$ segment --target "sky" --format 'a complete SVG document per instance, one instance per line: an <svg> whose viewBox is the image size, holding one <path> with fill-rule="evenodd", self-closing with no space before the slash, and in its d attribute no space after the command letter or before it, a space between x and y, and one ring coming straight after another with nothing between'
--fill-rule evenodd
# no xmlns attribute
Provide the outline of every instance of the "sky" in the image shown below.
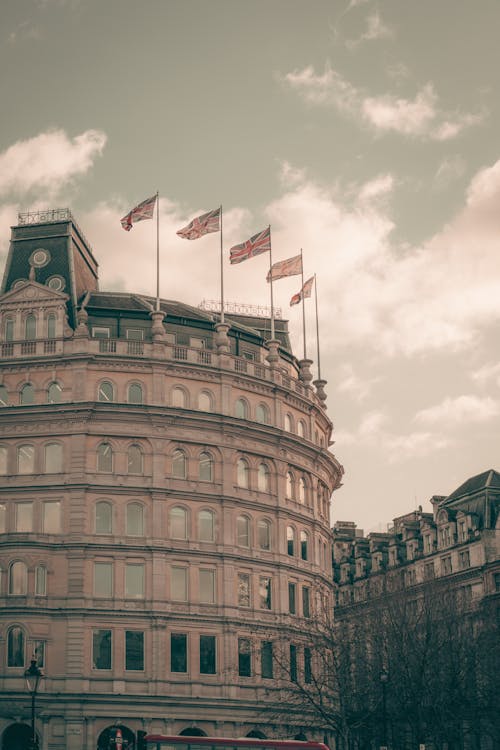
<svg viewBox="0 0 500 750"><path fill-rule="evenodd" d="M189 242L175 235L194 216L222 205L224 251L271 224L273 262L303 251L305 276L317 273L321 375L327 382L328 410L334 426L332 450L345 468L343 486L333 494L332 521L353 520L366 532L385 529L392 519L421 506L428 512L432 495L448 495L470 476L500 465L500 145L499 141L500 3L494 0L144 0L3 0L0 7L0 265L19 211L68 206L90 242L100 265L100 289L156 293L156 222L142 222L125 234L118 220L137 203L160 191L160 295L194 304L219 298L219 234ZM268 306L267 256L261 256L224 270L225 301ZM295 354L303 354L301 309L288 304L300 287L300 276L274 283L274 302L289 322ZM306 347L317 377L314 303L306 301Z"/></svg>

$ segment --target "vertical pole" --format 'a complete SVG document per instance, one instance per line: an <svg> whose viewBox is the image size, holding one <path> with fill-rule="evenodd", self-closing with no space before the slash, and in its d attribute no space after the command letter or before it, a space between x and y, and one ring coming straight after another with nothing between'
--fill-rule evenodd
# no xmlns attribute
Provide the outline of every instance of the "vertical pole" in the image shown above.
<svg viewBox="0 0 500 750"><path fill-rule="evenodd" d="M383 739L383 747L387 749L387 719L386 712L387 714L386 707L386 683L384 680L382 683L382 688L383 710L383 731L382 735Z"/></svg>
<svg viewBox="0 0 500 750"><path fill-rule="evenodd" d="M156 289L156 310L159 311L160 309L160 299L159 272L160 268L159 255L159 191L157 191L156 197L157 231L157 244L156 263L157 278Z"/></svg>
<svg viewBox="0 0 500 750"><path fill-rule="evenodd" d="M271 275L270 282L270 287L271 309L271 340L274 340L275 336L274 314L273 291L272 266L272 250L271 233L271 229L269 224L270 248L270 277Z"/></svg>
<svg viewBox="0 0 500 750"><path fill-rule="evenodd" d="M302 290L302 311L303 333L303 360L307 359L306 348L306 338L305 315L305 303L304 294ZM301 287L303 291L304 285L304 281L303 258L303 252L301 247L300 253L301 257L301 282L302 286Z"/></svg>
<svg viewBox="0 0 500 750"><path fill-rule="evenodd" d="M315 298L316 327L317 347L317 360L318 376L318 380L321 380L320 350L319 337L319 330L318 307L317 282L316 274L314 274Z"/></svg>
<svg viewBox="0 0 500 750"><path fill-rule="evenodd" d="M36 738L35 715L35 691L32 691L31 698L32 696L31 715L32 742L33 750L36 750L37 746Z"/></svg>
<svg viewBox="0 0 500 750"><path fill-rule="evenodd" d="M224 323L224 292L223 269L223 235L222 214L223 216L222 207L222 203L220 206L220 273L221 295L221 323Z"/></svg>

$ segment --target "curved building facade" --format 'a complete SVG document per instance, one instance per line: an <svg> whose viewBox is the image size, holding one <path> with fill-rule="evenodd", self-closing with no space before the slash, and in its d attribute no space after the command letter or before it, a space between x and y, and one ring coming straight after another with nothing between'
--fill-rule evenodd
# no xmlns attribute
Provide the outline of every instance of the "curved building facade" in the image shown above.
<svg viewBox="0 0 500 750"><path fill-rule="evenodd" d="M156 301L142 295L99 292L97 264L90 247L68 211L24 215L13 230L0 299L0 733L2 750L21 750L29 726L30 706L23 675L33 657L46 673L37 700L37 733L42 750L107 749L110 727L120 725L131 749L138 729L175 734L192 732L223 736L306 736L312 740L323 736L280 702L284 653L292 670L311 670L305 635L319 609L332 603L330 496L341 480L342 468L329 450L332 426L326 414L322 380L311 384L310 361L297 361L291 351L285 320L276 320L276 340L269 341L269 318L229 313L221 324L218 314L166 300Z"/></svg>

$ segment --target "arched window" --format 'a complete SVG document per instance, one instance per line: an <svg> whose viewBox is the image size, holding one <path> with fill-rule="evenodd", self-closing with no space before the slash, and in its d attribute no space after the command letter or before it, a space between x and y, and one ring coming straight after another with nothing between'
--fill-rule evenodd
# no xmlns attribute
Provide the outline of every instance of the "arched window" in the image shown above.
<svg viewBox="0 0 500 750"><path fill-rule="evenodd" d="M52 382L49 386L47 393L47 399L48 403L60 403L62 400L62 388L60 384L56 382Z"/></svg>
<svg viewBox="0 0 500 750"><path fill-rule="evenodd" d="M169 517L170 519L170 534L171 538L176 539L183 540L187 539L187 513L185 509L176 505L170 509Z"/></svg>
<svg viewBox="0 0 500 750"><path fill-rule="evenodd" d="M9 405L8 404L8 393L7 389L4 385L0 385L0 407Z"/></svg>
<svg viewBox="0 0 500 750"><path fill-rule="evenodd" d="M17 626L9 628L7 639L7 667L25 667L25 638L23 630Z"/></svg>
<svg viewBox="0 0 500 750"><path fill-rule="evenodd" d="M99 384L98 391L98 401L103 402L114 402L114 389L112 384L108 381L104 381Z"/></svg>
<svg viewBox="0 0 500 750"><path fill-rule="evenodd" d="M133 404L143 404L143 390L141 384L137 383L131 383L128 388L128 403Z"/></svg>
<svg viewBox="0 0 500 750"><path fill-rule="evenodd" d="M0 446L0 475L6 475L8 472L8 449L4 446Z"/></svg>
<svg viewBox="0 0 500 750"><path fill-rule="evenodd" d="M256 409L256 421L263 424L269 424L270 419L269 418L269 411L268 407L264 404L259 404Z"/></svg>
<svg viewBox="0 0 500 750"><path fill-rule="evenodd" d="M112 504L106 501L100 501L96 503L95 510L95 532L98 534L108 534L112 533Z"/></svg>
<svg viewBox="0 0 500 750"><path fill-rule="evenodd" d="M17 474L30 474L34 473L34 468L35 450L33 445L25 444L27 445L22 445L17 448Z"/></svg>
<svg viewBox="0 0 500 750"><path fill-rule="evenodd" d="M214 513L209 510L201 510L198 515L198 532L200 541L213 542L215 529L214 518Z"/></svg>
<svg viewBox="0 0 500 750"><path fill-rule="evenodd" d="M186 393L184 389L178 386L177 386L172 389L172 395L171 399L172 403L172 406L179 408L186 408L187 402Z"/></svg>
<svg viewBox="0 0 500 750"><path fill-rule="evenodd" d="M305 481L303 477L300 477L298 487L299 502L304 505L306 498L306 485Z"/></svg>
<svg viewBox="0 0 500 750"><path fill-rule="evenodd" d="M263 550L270 550L271 546L271 526L270 522L266 519L260 519L258 523L258 540L259 548Z"/></svg>
<svg viewBox="0 0 500 750"><path fill-rule="evenodd" d="M33 386L29 382L22 387L20 394L20 405L29 405L34 403L34 398L35 394Z"/></svg>
<svg viewBox="0 0 500 750"><path fill-rule="evenodd" d="M186 479L186 456L182 450L177 449L173 452L172 459L172 477L177 478Z"/></svg>
<svg viewBox="0 0 500 750"><path fill-rule="evenodd" d="M206 391L201 391L198 396L198 409L203 411L207 411L209 412L213 410L212 402L213 404L212 396Z"/></svg>
<svg viewBox="0 0 500 750"><path fill-rule="evenodd" d="M284 423L284 427L285 431L289 432L293 432L293 421L291 415L287 413L286 415L285 413Z"/></svg>
<svg viewBox="0 0 500 750"><path fill-rule="evenodd" d="M133 444L129 446L127 454L127 470L128 474L142 475L143 471L143 454L141 448L137 444Z"/></svg>
<svg viewBox="0 0 500 750"><path fill-rule="evenodd" d="M300 552L302 560L308 560L308 533L302 530L300 534Z"/></svg>
<svg viewBox="0 0 500 750"><path fill-rule="evenodd" d="M63 448L61 444L57 443L50 443L45 446L44 451L44 467L45 473L60 473L63 469Z"/></svg>
<svg viewBox="0 0 500 750"><path fill-rule="evenodd" d="M9 568L9 585L8 589L10 595L25 595L27 592L27 567L25 563L21 561L12 562Z"/></svg>
<svg viewBox="0 0 500 750"><path fill-rule="evenodd" d="M36 337L36 317L32 314L28 314L25 320L25 340L34 340Z"/></svg>
<svg viewBox="0 0 500 750"><path fill-rule="evenodd" d="M10 342L14 340L14 319L10 318L5 319L5 324L4 337L6 342Z"/></svg>
<svg viewBox="0 0 500 750"><path fill-rule="evenodd" d="M237 546L249 548L250 544L250 534L249 519L245 516L237 516Z"/></svg>
<svg viewBox="0 0 500 750"><path fill-rule="evenodd" d="M237 486L244 488L249 488L249 468L247 462L243 459L240 458L237 463Z"/></svg>
<svg viewBox="0 0 500 750"><path fill-rule="evenodd" d="M304 438L307 436L306 427L305 423L301 418L298 422L297 427L297 433L299 437Z"/></svg>
<svg viewBox="0 0 500 750"><path fill-rule="evenodd" d="M126 534L133 536L142 536L144 533L144 519L143 506L135 502L127 504L126 513Z"/></svg>
<svg viewBox="0 0 500 750"><path fill-rule="evenodd" d="M35 596L47 596L47 571L46 566L40 565L35 568Z"/></svg>
<svg viewBox="0 0 500 750"><path fill-rule="evenodd" d="M259 491L264 492L269 492L270 488L270 475L269 470L266 464L262 463L258 467L258 487Z"/></svg>
<svg viewBox="0 0 500 750"><path fill-rule="evenodd" d="M213 481L213 460L210 454L206 452L202 452L199 457L199 479L203 481Z"/></svg>
<svg viewBox="0 0 500 750"><path fill-rule="evenodd" d="M294 499L295 491L295 481L294 476L292 472L288 471L286 475L286 498L290 499Z"/></svg>
<svg viewBox="0 0 500 750"><path fill-rule="evenodd" d="M111 473L113 469L113 454L111 445L108 443L102 443L98 446L97 453L97 470L101 472Z"/></svg>
<svg viewBox="0 0 500 750"><path fill-rule="evenodd" d="M287 553L290 557L295 555L295 531L293 527L289 526L287 528Z"/></svg>
<svg viewBox="0 0 500 750"><path fill-rule="evenodd" d="M247 403L244 399L240 398L235 402L235 415L237 418L246 419L248 418L248 407Z"/></svg>
<svg viewBox="0 0 500 750"><path fill-rule="evenodd" d="M56 315L52 313L47 316L47 338L52 339L56 338Z"/></svg>

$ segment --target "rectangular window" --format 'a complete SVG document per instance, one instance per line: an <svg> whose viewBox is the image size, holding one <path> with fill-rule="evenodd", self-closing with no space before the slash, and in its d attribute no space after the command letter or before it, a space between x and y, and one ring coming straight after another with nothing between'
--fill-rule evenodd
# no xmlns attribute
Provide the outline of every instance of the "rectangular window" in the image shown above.
<svg viewBox="0 0 500 750"><path fill-rule="evenodd" d="M172 633L170 639L170 656L171 672L180 673L187 673L187 634Z"/></svg>
<svg viewBox="0 0 500 750"><path fill-rule="evenodd" d="M102 669L107 670L111 669L111 654L112 634L111 630L100 629L93 631L93 641L92 650L93 668L96 669Z"/></svg>
<svg viewBox="0 0 500 750"><path fill-rule="evenodd" d="M128 671L144 671L144 632L140 631L125 631L125 669Z"/></svg>
<svg viewBox="0 0 500 750"><path fill-rule="evenodd" d="M33 503L17 503L15 510L15 530L18 532L31 532L33 529Z"/></svg>
<svg viewBox="0 0 500 750"><path fill-rule="evenodd" d="M46 596L47 592L47 570L45 566L37 566L35 570L35 596Z"/></svg>
<svg viewBox="0 0 500 750"><path fill-rule="evenodd" d="M245 573L238 573L238 606L243 607L250 607L250 575Z"/></svg>
<svg viewBox="0 0 500 750"><path fill-rule="evenodd" d="M174 601L187 601L187 568L173 566L171 569L171 599Z"/></svg>
<svg viewBox="0 0 500 750"><path fill-rule="evenodd" d="M466 522L464 521L460 521L458 525L458 536L460 541L465 541L467 537L467 529Z"/></svg>
<svg viewBox="0 0 500 750"><path fill-rule="evenodd" d="M309 685L312 681L312 664L311 649L308 647L304 647L304 682Z"/></svg>
<svg viewBox="0 0 500 750"><path fill-rule="evenodd" d="M110 328L102 326L92 326L92 337L99 339L110 339Z"/></svg>
<svg viewBox="0 0 500 750"><path fill-rule="evenodd" d="M251 677L251 643L250 639L244 638L238 638L238 675L244 677Z"/></svg>
<svg viewBox="0 0 500 750"><path fill-rule="evenodd" d="M424 566L424 580L430 580L434 578L434 564L435 563L431 562L430 563L426 563Z"/></svg>
<svg viewBox="0 0 500 750"><path fill-rule="evenodd" d="M56 534L61 532L61 503L57 501L51 501L42 503L42 529L44 534L52 533Z"/></svg>
<svg viewBox="0 0 500 750"><path fill-rule="evenodd" d="M291 643L289 647L290 661L290 680L296 683L297 679L297 647Z"/></svg>
<svg viewBox="0 0 500 750"><path fill-rule="evenodd" d="M289 610L290 615L296 613L296 584L289 581L288 586Z"/></svg>
<svg viewBox="0 0 500 750"><path fill-rule="evenodd" d="M262 678L271 679L273 678L273 643L269 641L263 641L261 644L261 674Z"/></svg>
<svg viewBox="0 0 500 750"><path fill-rule="evenodd" d="M460 569L465 569L469 567L470 567L470 555L469 550L466 550L459 553L459 561Z"/></svg>
<svg viewBox="0 0 500 750"><path fill-rule="evenodd" d="M45 665L45 641L39 640L33 641L33 647L32 652L36 661L36 666L42 669Z"/></svg>
<svg viewBox="0 0 500 750"><path fill-rule="evenodd" d="M125 566L125 597L130 598L144 598L144 564L132 564L127 563Z"/></svg>
<svg viewBox="0 0 500 750"><path fill-rule="evenodd" d="M424 552L425 554L429 554L432 550L432 538L430 534L426 534L428 535L424 535L423 539L424 547Z"/></svg>
<svg viewBox="0 0 500 750"><path fill-rule="evenodd" d="M451 574L452 570L452 563L451 556L447 556L441 559L441 569L442 575L446 575Z"/></svg>
<svg viewBox="0 0 500 750"><path fill-rule="evenodd" d="M113 593L113 564L110 562L94 562L94 596L111 598Z"/></svg>
<svg viewBox="0 0 500 750"><path fill-rule="evenodd" d="M308 618L310 617L310 591L309 587L302 586L302 611L303 617Z"/></svg>
<svg viewBox="0 0 500 750"><path fill-rule="evenodd" d="M212 569L200 569L199 574L199 583L200 603L214 604L215 600L215 571Z"/></svg>
<svg viewBox="0 0 500 750"><path fill-rule="evenodd" d="M211 635L200 635L200 674L216 674L216 637Z"/></svg>
<svg viewBox="0 0 500 750"><path fill-rule="evenodd" d="M143 341L144 337L144 333L143 329L131 328L126 328L126 337L128 340L139 341Z"/></svg>
<svg viewBox="0 0 500 750"><path fill-rule="evenodd" d="M263 609L270 610L272 607L271 580L271 578L261 576L259 580L259 594L260 608Z"/></svg>

